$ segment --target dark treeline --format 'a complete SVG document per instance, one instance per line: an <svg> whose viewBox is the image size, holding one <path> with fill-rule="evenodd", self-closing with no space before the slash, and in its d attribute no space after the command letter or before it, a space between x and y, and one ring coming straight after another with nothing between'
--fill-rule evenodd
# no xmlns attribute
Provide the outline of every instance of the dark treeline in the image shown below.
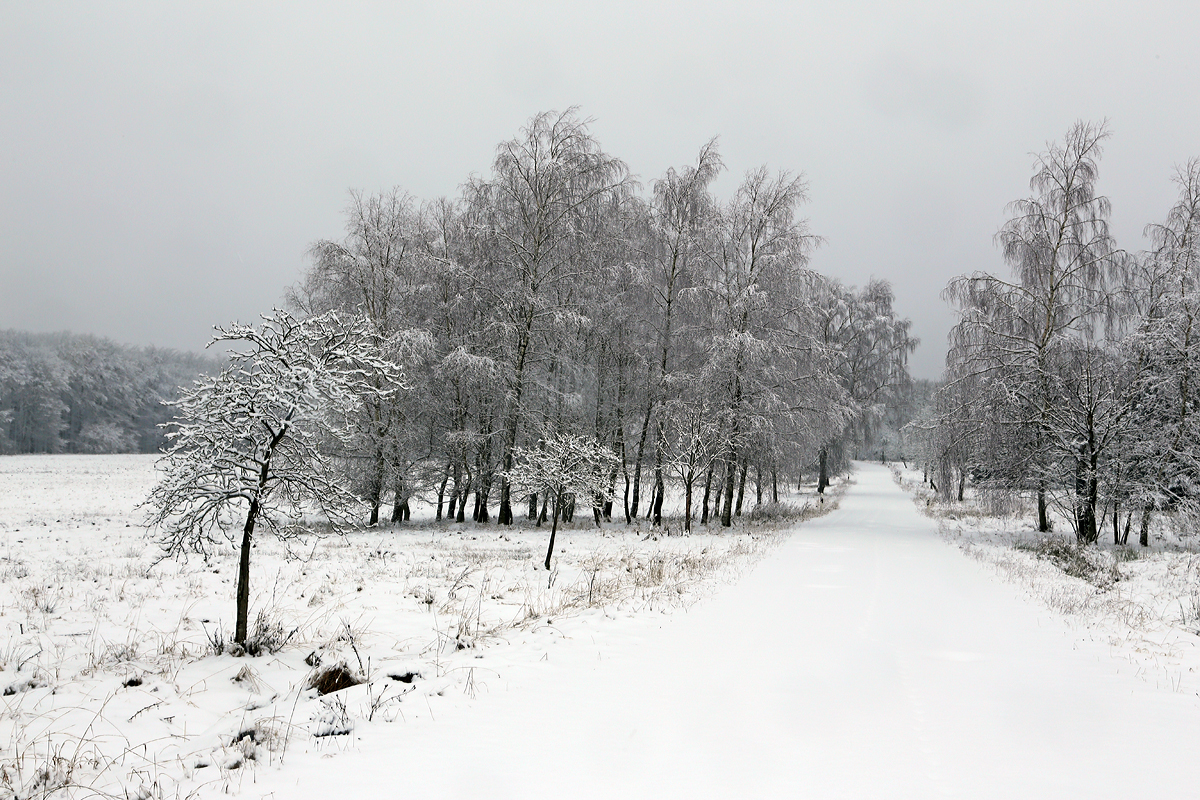
<svg viewBox="0 0 1200 800"><path fill-rule="evenodd" d="M169 420L173 412L162 403L177 396L179 386L190 382L201 372L219 370L219 362L210 358L164 349L123 346L95 336L67 333L37 334L8 330L0 332L0 453L107 453L156 452L164 442L159 424Z"/></svg>
<svg viewBox="0 0 1200 800"><path fill-rule="evenodd" d="M784 482L805 475L824 483L857 452L880 453L880 432L911 392L906 360L915 345L908 322L894 314L892 289L882 281L852 290L811 270L808 260L819 242L798 214L808 195L804 180L787 172L751 171L728 201L718 201L709 188L724 167L714 140L693 161L643 185L632 179L624 162L605 152L573 111L537 115L517 137L499 145L490 175L468 179L459 198L419 201L398 190L372 195L352 192L344 238L314 244L310 269L289 294L289 304L301 316L336 309L365 314L406 376L403 391L366 401L350 460L357 492L370 506L370 521L407 519L409 498L418 492L435 502L438 518L512 523L515 515L544 516L547 498L517 493L509 482L518 458L562 436L587 437L618 456L606 482L615 501L596 509L595 516L660 519L666 486L681 488L699 520L726 524L752 502L771 502Z"/></svg>
<svg viewBox="0 0 1200 800"><path fill-rule="evenodd" d="M1006 277L980 272L953 280L946 294L960 309L960 321L952 331L946 377L924 424L915 427L939 492L961 500L966 486L972 482L996 497L1026 495L1036 504L1036 525L1043 533L1052 527L1055 507L1068 520L1080 544L1095 543L1107 524L1116 543L1126 544L1132 527L1146 546L1152 517L1159 512L1200 514L1200 233L1200 161L1193 160L1176 172L1179 198L1162 223L1146 226L1151 249L1135 253L1120 249L1109 231L1110 201L1096 190L1105 126L1080 123L1037 158L1030 196L1010 204L1011 217L996 237L1011 272Z"/></svg>

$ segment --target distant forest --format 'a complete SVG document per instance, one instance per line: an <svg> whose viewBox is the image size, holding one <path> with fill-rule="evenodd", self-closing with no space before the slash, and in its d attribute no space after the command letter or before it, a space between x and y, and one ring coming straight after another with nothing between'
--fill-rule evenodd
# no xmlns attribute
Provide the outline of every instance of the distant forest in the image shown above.
<svg viewBox="0 0 1200 800"><path fill-rule="evenodd" d="M66 332L47 334L0 330L0 453L154 453L165 443L159 424L170 420L173 412L162 403L177 396L180 385L190 385L199 374L219 371L221 362L205 356L151 347L143 348L121 345L103 338Z"/></svg>

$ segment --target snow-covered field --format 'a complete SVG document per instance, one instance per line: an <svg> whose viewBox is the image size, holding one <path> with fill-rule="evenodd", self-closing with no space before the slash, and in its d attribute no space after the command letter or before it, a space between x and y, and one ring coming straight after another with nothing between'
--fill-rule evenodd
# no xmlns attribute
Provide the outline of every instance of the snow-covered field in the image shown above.
<svg viewBox="0 0 1200 800"><path fill-rule="evenodd" d="M1103 588L1070 576L1012 544L1029 537L1021 521L993 521L967 506L930 509L973 562L946 546L879 465L861 465L840 510L781 534L753 524L723 533L654 538L646 530L566 528L555 572L540 569L545 530L420 524L282 544L264 537L254 553L252 608L280 641L277 652L252 658L213 653L231 618L233 555L159 563L133 508L153 480L152 459L139 457L0 458L0 797L206 797L224 794L304 800L336 796L493 797L1057 797L1189 797L1200 777L1192 752L1200 732L1196 647L1184 601L1196 584L1187 542L1157 542L1149 555L1115 564L1121 579ZM337 664L361 683L324 694L311 684Z"/></svg>
<svg viewBox="0 0 1200 800"><path fill-rule="evenodd" d="M42 796L61 786L63 796L183 797L249 790L263 774L369 742L381 726L402 725L415 733L439 718L467 713L479 694L509 683L511 674L534 675L564 641L590 639L601 656L605 641L635 638L740 574L781 539L770 528L751 523L728 532L697 526L691 536L661 536L643 527L592 527L589 519L560 529L553 571L540 570L548 531L527 527L417 524L281 542L260 536L251 561L251 621L275 651L253 659L220 654L218 644L231 634L236 555L232 547L211 559L161 560L136 508L154 482L153 456L14 456L0 461L0 798ZM341 671L360 684L324 695L313 684L335 679ZM811 490L786 497L796 505L811 499Z"/></svg>
<svg viewBox="0 0 1200 800"><path fill-rule="evenodd" d="M446 714L424 729L391 725L328 759L307 759L284 770L260 770L249 797L318 800L334 796L440 798L652 798L666 800L749 798L969 798L973 800L1193 797L1200 779L1194 744L1200 740L1200 698L1137 677L1104 643L1084 639L1062 616L1022 597L1020 589L945 543L882 466L862 463L838 510L798 527L739 581L659 625L622 626L619 636L576 628L532 670L512 670L513 681L486 696L467 714Z"/></svg>
<svg viewBox="0 0 1200 800"><path fill-rule="evenodd" d="M913 494L919 507L937 521L941 534L968 555L995 569L1000 576L1021 586L1033 600L1062 615L1072 624L1080 638L1105 643L1115 657L1129 664L1129 668L1148 683L1181 692L1200 695L1200 534L1170 530L1165 526L1155 527L1148 549L1138 546L1134 529L1130 546L1113 545L1111 528L1106 528L1095 548L1090 548L1070 567L1071 575L1045 553L1045 541L1072 543L1070 521L1055 515L1054 532L1048 535L1037 532L1033 506L1005 509L1006 513L984 508L981 499L969 490L963 502L939 502L918 472L893 466L893 472L902 487Z"/></svg>

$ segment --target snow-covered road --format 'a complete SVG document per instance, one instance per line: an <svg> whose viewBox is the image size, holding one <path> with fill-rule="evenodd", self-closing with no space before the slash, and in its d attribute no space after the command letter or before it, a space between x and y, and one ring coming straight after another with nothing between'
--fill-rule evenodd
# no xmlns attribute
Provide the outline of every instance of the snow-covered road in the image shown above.
<svg viewBox="0 0 1200 800"><path fill-rule="evenodd" d="M839 511L805 525L734 586L675 618L596 636L595 645L578 634L549 651L547 662L491 685L472 708L421 728L419 736L401 722L385 727L334 757L295 759L281 771L261 770L243 794L290 797L923 798L1180 798L1200 795L1200 699L1149 684L1100 644L1080 643L1066 625L942 541L882 466L863 464Z"/></svg>

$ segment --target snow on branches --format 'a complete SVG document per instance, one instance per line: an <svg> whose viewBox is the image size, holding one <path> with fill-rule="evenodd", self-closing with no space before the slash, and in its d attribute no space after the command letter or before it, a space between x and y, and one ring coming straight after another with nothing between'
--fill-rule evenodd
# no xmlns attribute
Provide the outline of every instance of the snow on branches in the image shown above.
<svg viewBox="0 0 1200 800"><path fill-rule="evenodd" d="M564 502L568 495L591 497L594 509L611 497L610 488L619 460L612 450L591 438L567 434L547 436L536 448L515 448L515 466L505 474L509 485L523 493L545 493L553 502L554 509L551 535L545 562L546 569L550 568L557 525Z"/></svg>
<svg viewBox="0 0 1200 800"><path fill-rule="evenodd" d="M367 397L383 398L403 388L399 367L379 356L381 339L365 319L330 312L302 320L278 309L257 328L239 324L220 328L211 343L230 342L236 349L229 351L229 364L218 376L201 378L172 403L178 414L167 426L170 446L158 464L163 476L144 504L167 556L189 549L206 552L223 538L234 542L239 520L242 526L236 643L245 642L248 595L249 550L256 524L260 522L277 535L286 535L299 522L306 510L318 510L336 526L345 521L359 499L345 487L340 467L329 453L330 445L346 443L353 434L352 417Z"/></svg>

